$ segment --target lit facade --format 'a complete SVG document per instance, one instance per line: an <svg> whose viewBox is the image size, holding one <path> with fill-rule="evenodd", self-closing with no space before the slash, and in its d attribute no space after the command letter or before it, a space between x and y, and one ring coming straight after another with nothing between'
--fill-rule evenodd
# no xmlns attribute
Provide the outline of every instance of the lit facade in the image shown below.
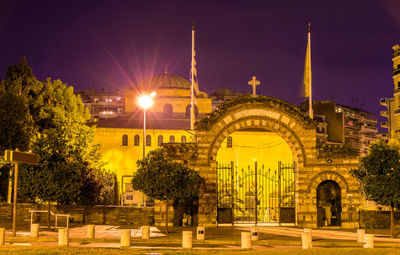
<svg viewBox="0 0 400 255"><path fill-rule="evenodd" d="M91 122L98 121L100 119L104 119L123 116L125 107L124 102L124 98L121 92L113 92L108 93L103 90L102 92L97 92L93 89L77 91L77 94L81 96L82 101L87 109L88 109L91 116Z"/></svg>
<svg viewBox="0 0 400 255"><path fill-rule="evenodd" d="M398 139L400 136L400 46L396 45L392 47L393 76L393 80L394 90L392 98L384 98L380 99L380 104L386 107L386 110L381 111L380 113L382 117L386 117L387 121L381 123L381 127L388 130L387 134L382 134L382 137L386 139Z"/></svg>

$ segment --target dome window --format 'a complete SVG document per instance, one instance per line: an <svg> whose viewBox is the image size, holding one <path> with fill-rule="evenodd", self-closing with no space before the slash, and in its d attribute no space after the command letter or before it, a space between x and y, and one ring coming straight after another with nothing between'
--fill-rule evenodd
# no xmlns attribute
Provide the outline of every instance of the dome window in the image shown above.
<svg viewBox="0 0 400 255"><path fill-rule="evenodd" d="M187 105L186 110L186 118L190 119L191 111L191 105L189 105L191 104ZM198 118L198 109L196 105L194 107L195 118Z"/></svg>
<svg viewBox="0 0 400 255"><path fill-rule="evenodd" d="M173 106L170 104L165 104L163 108L163 116L166 117L172 117L173 111Z"/></svg>

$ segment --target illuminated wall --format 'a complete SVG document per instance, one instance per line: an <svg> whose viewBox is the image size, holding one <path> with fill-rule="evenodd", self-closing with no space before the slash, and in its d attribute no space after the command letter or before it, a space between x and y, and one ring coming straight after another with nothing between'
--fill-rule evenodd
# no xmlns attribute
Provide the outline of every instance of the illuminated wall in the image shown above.
<svg viewBox="0 0 400 255"><path fill-rule="evenodd" d="M234 164L238 166L239 169L246 168L250 165L252 168L254 165L254 160L258 160L258 166L264 165L265 168L277 169L278 161L288 163L293 161L293 155L287 143L278 135L274 133L262 131L238 131L231 134L232 140L232 148L228 148L227 143L228 137L225 139L220 148L217 155L217 161L221 163L228 163L234 160Z"/></svg>
<svg viewBox="0 0 400 255"><path fill-rule="evenodd" d="M143 157L143 129L106 128L96 128L95 137L95 142L100 144L103 161L107 163L106 168L112 172L116 173L118 182L121 188L121 180L123 175L132 176L137 169L137 160ZM148 129L145 136L150 135L151 139L151 146L146 146L146 153L157 148L158 148L158 138L161 134L163 138L163 142L166 143L170 141L170 137L174 136L176 142L181 142L184 136L187 142L189 142L191 138L189 133L184 130L160 130ZM128 143L125 147L122 142L124 134L128 136ZM134 140L135 135L139 135L139 141L138 145L135 145ZM124 178L124 183L130 183L131 178Z"/></svg>

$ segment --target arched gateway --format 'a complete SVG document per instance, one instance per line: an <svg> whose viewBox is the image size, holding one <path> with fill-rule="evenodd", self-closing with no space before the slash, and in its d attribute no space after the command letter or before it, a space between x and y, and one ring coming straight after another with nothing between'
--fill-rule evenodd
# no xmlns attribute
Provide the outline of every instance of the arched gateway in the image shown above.
<svg viewBox="0 0 400 255"><path fill-rule="evenodd" d="M340 158L333 156L329 158L321 158L316 149L316 123L303 113L295 106L281 100L270 97L242 97L222 104L207 117L201 120L196 124L197 132L198 155L196 159L191 159L189 163L191 167L198 171L205 180L205 184L199 196L198 225L216 225L218 208L217 193L217 183L216 160L218 151L225 138L236 131L247 129L260 129L277 134L285 141L291 150L296 167L294 178L294 187L295 223L300 226L317 227L318 215L317 190L321 182L331 180L336 182L341 193L341 217L340 222L342 226L350 227L355 226L358 220L356 210L361 200L356 181L349 175L349 169L357 167L357 158Z"/></svg>

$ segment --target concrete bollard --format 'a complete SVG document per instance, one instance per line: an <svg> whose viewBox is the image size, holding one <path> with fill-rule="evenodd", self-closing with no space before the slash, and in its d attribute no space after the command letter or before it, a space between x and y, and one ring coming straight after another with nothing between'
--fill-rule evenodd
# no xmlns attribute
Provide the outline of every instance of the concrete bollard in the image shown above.
<svg viewBox="0 0 400 255"><path fill-rule="evenodd" d="M95 239L95 225L87 225L87 238L90 239Z"/></svg>
<svg viewBox="0 0 400 255"><path fill-rule="evenodd" d="M131 245L131 230L121 230L120 247L130 247Z"/></svg>
<svg viewBox="0 0 400 255"><path fill-rule="evenodd" d="M312 236L311 231L313 230L309 229L304 229L301 238L302 236L302 247L303 249L307 249L312 248Z"/></svg>
<svg viewBox="0 0 400 255"><path fill-rule="evenodd" d="M188 249L192 248L192 231L182 231L182 248L186 248Z"/></svg>
<svg viewBox="0 0 400 255"><path fill-rule="evenodd" d="M364 242L365 230L363 229L357 229L357 242L363 243Z"/></svg>
<svg viewBox="0 0 400 255"><path fill-rule="evenodd" d="M374 234L365 234L364 237L364 241L363 248L374 248Z"/></svg>
<svg viewBox="0 0 400 255"><path fill-rule="evenodd" d="M39 224L32 224L31 227L31 237L36 238L40 237L39 236Z"/></svg>
<svg viewBox="0 0 400 255"><path fill-rule="evenodd" d="M142 239L149 239L150 237L150 226L142 226Z"/></svg>
<svg viewBox="0 0 400 255"><path fill-rule="evenodd" d="M241 249L251 249L251 233L249 232L241 232Z"/></svg>
<svg viewBox="0 0 400 255"><path fill-rule="evenodd" d="M205 240L205 227L197 227L197 240Z"/></svg>
<svg viewBox="0 0 400 255"><path fill-rule="evenodd" d="M255 241L259 240L259 234L258 227L252 227L251 230L251 241Z"/></svg>
<svg viewBox="0 0 400 255"><path fill-rule="evenodd" d="M58 245L61 246L69 246L69 229L67 228L60 228L58 231Z"/></svg>
<svg viewBox="0 0 400 255"><path fill-rule="evenodd" d="M0 246L5 245L5 228L0 228Z"/></svg>

